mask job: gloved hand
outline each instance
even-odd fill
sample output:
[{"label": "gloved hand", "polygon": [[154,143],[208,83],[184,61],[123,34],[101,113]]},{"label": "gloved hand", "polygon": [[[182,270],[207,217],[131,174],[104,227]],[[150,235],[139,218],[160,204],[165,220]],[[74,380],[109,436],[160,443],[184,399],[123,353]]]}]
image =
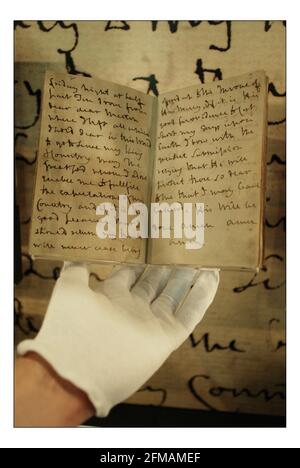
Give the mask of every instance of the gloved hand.
[{"label": "gloved hand", "polygon": [[[149,267],[141,274],[141,267],[128,267],[122,268],[100,284],[97,292],[88,286],[89,274],[87,267],[82,264],[65,263],[64,267],[54,289],[42,327],[35,339],[22,341],[18,347],[18,353],[22,355],[30,351],[38,353],[50,364],[61,377],[68,380],[86,393],[96,409],[96,414],[101,417],[106,416],[114,405],[126,399],[141,387],[162,364],[167,358],[188,336],[201,319],[214,298],[219,282],[218,270],[198,270],[187,268],[173,270],[163,267]],[[177,306],[186,295],[182,306]],[[193,279],[195,285],[190,289]]]}]

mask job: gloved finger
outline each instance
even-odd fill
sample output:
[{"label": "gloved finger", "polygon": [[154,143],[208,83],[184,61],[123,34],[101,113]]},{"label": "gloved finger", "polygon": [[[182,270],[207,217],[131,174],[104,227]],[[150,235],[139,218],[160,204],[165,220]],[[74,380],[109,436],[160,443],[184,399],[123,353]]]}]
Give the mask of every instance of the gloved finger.
[{"label": "gloved finger", "polygon": [[132,294],[141,298],[148,303],[151,303],[160,293],[165,286],[171,273],[172,269],[168,267],[157,267],[149,266],[131,290]]},{"label": "gloved finger", "polygon": [[64,262],[58,281],[60,283],[70,282],[74,284],[79,283],[88,286],[89,278],[89,271],[87,265],[84,263]]},{"label": "gloved finger", "polygon": [[152,302],[151,308],[154,314],[158,316],[163,312],[173,314],[180,303],[189,290],[196,275],[199,270],[192,268],[179,268],[173,270],[165,287],[161,293],[153,303]]},{"label": "gloved finger", "polygon": [[197,279],[193,287],[180,308],[175,312],[175,316],[188,331],[192,332],[197,324],[201,321],[206,311],[212,302],[218,289],[219,281],[219,271],[215,269],[216,270],[201,270]]},{"label": "gloved finger", "polygon": [[130,266],[122,267],[113,271],[111,275],[102,283],[103,288],[106,293],[109,291],[113,294],[115,294],[119,291],[124,289],[128,291],[130,290],[144,270],[144,266],[137,265],[135,266]]}]

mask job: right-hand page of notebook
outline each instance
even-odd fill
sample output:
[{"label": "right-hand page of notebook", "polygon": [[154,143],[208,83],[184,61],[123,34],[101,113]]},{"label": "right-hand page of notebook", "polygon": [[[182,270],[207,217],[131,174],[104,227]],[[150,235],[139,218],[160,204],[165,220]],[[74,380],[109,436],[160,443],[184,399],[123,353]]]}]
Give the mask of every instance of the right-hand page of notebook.
[{"label": "right-hand page of notebook", "polygon": [[152,195],[152,202],[204,203],[204,246],[196,250],[186,250],[186,239],[151,239],[148,260],[152,264],[182,264],[206,267],[235,268],[256,268],[261,265],[263,224],[265,155],[267,79],[264,72],[257,72],[233,78],[190,87],[160,95],[158,105],[156,151]]}]

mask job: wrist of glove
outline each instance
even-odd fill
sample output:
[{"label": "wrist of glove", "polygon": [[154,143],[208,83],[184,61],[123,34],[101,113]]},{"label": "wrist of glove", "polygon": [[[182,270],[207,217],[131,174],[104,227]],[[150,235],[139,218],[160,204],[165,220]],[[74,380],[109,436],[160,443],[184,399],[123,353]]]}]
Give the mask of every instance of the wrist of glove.
[{"label": "wrist of glove", "polygon": [[86,265],[66,263],[56,283],[41,330],[33,340],[26,340],[20,343],[17,350],[19,354],[23,355],[30,351],[37,353],[45,359],[61,377],[68,380],[86,393],[95,408],[97,416],[105,417],[113,406],[125,400],[142,386],[163,363],[173,351],[181,345],[201,319],[214,298],[219,282],[218,270],[198,270],[187,268],[173,270],[163,267],[151,267],[144,270],[139,267],[129,267],[121,268],[100,284],[96,291],[89,287],[89,273]]}]

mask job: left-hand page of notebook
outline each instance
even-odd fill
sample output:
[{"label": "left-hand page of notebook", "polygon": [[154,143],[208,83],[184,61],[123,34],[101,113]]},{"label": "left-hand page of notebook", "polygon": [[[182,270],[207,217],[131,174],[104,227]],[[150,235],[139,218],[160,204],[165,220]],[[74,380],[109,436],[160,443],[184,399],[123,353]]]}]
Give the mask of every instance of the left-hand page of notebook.
[{"label": "left-hand page of notebook", "polygon": [[145,263],[146,239],[137,238],[111,239],[100,239],[96,233],[96,225],[100,218],[96,214],[96,208],[100,203],[109,202],[114,204],[117,215],[117,234],[118,232],[118,206],[119,195],[127,195],[128,203],[139,202],[147,203],[149,195],[149,176],[152,170],[152,146],[151,142],[153,97],[127,87],[96,79],[57,73],[47,71],[45,75],[42,108],[42,115],[30,237],[30,252],[33,256],[78,261],[107,261],[137,263]]}]

